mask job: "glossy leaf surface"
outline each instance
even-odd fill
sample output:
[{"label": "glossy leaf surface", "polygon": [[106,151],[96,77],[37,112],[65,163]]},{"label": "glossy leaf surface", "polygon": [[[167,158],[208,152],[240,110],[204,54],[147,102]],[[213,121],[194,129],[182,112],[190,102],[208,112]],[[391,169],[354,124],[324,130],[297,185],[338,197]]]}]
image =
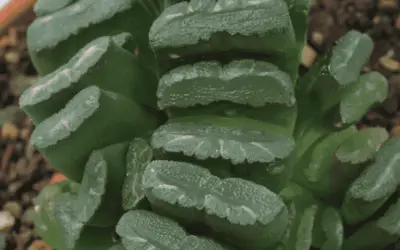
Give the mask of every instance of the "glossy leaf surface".
[{"label": "glossy leaf surface", "polygon": [[139,46],[148,57],[153,57],[148,48],[148,38],[146,35],[150,27],[153,15],[145,10],[137,1],[125,0],[110,2],[107,0],[79,0],[66,7],[46,16],[39,17],[32,23],[27,32],[28,40],[28,48],[34,64],[40,74],[43,75],[50,73],[66,63],[72,57],[86,44],[98,37],[124,32],[129,32],[137,39]]},{"label": "glossy leaf surface", "polygon": [[[229,160],[233,163],[242,163],[246,161],[250,163],[258,162],[265,163],[271,162],[278,159],[284,159],[290,154],[294,147],[294,142],[291,138],[281,134],[275,134],[266,127],[263,131],[240,128],[229,127],[229,118],[225,119],[216,117],[214,125],[208,125],[205,120],[195,122],[172,122],[158,128],[153,135],[151,143],[153,147],[157,149],[161,148],[168,152],[175,153],[182,153],[188,156],[193,156],[198,159],[217,158],[221,158]],[[271,129],[275,129],[272,125]]]},{"label": "glossy leaf surface", "polygon": [[375,104],[383,102],[386,98],[388,94],[388,82],[386,78],[381,74],[377,72],[371,72],[363,75],[359,78],[357,82],[354,86],[345,97],[341,100],[340,105],[340,111],[341,119],[344,124],[354,123],[359,121],[368,110]]},{"label": "glossy leaf surface", "polygon": [[194,65],[187,65],[180,67],[174,69],[160,79],[157,95],[159,99],[158,105],[162,109],[173,107],[185,108],[197,105],[207,105],[215,102],[226,101],[233,103],[240,104],[249,105],[253,107],[261,107],[271,103],[280,104],[291,107],[295,104],[293,84],[289,76],[270,63],[251,60],[243,60],[239,61],[234,61],[226,65],[222,66],[217,62],[213,61],[209,62],[201,62]]},{"label": "glossy leaf surface", "polygon": [[[235,235],[235,241],[231,243],[237,246],[266,247],[273,245],[282,237],[287,225],[288,215],[285,205],[279,197],[264,187],[242,179],[234,178],[220,179],[199,166],[187,163],[168,161],[154,161],[147,167],[143,177],[143,186],[147,196],[152,203],[162,202],[163,206],[158,206],[159,209],[168,209],[167,213],[174,217],[204,223],[226,235]],[[169,210],[168,206],[178,208]]]},{"label": "glossy leaf surface", "polygon": [[144,210],[132,210],[123,215],[118,224],[116,230],[118,234],[122,239],[122,243],[126,250],[145,250],[149,249],[160,250],[184,250],[188,249],[199,250],[225,250],[226,248],[211,240],[190,235],[177,223],[172,220]]},{"label": "glossy leaf surface", "polygon": [[354,224],[363,221],[376,212],[389,198],[396,190],[397,187],[400,182],[400,170],[399,172],[400,161],[399,152],[400,138],[391,138],[385,143],[376,155],[374,163],[370,164],[358,178],[353,182],[348,191],[342,205],[342,213],[347,223]]},{"label": "glossy leaf surface", "polygon": [[123,186],[122,193],[122,204],[125,211],[133,209],[137,207],[139,203],[145,199],[145,195],[144,190],[142,184],[142,177],[145,169],[152,159],[153,157],[153,153],[151,148],[149,144],[145,141],[141,139],[135,139],[130,143],[126,159],[126,173]]},{"label": "glossy leaf surface", "polygon": [[[80,181],[83,173],[83,167],[92,151],[97,148],[107,147],[106,146],[125,141],[145,133],[150,129],[156,127],[156,122],[154,118],[135,103],[117,94],[100,90],[98,87],[92,86],[84,89],[80,92],[59,112],[46,119],[36,127],[31,137],[31,142],[48,160],[68,177],[76,181]],[[119,131],[118,135],[110,131]]]}]

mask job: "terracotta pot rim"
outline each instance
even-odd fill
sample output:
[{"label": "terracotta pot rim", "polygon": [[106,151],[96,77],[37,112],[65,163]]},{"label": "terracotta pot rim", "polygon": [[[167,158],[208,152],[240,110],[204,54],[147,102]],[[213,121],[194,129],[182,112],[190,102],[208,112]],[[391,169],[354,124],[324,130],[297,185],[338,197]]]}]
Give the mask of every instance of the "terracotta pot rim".
[{"label": "terracotta pot rim", "polygon": [[9,25],[18,19],[22,15],[27,11],[33,7],[36,1],[37,0],[11,0],[3,6],[0,10],[0,33],[4,31]]}]

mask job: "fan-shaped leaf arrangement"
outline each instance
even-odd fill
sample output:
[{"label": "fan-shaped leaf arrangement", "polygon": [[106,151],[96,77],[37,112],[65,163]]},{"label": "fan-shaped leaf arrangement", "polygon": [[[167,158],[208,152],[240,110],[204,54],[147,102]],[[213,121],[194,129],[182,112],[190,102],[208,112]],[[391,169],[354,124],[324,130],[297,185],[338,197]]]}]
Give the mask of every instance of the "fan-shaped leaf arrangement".
[{"label": "fan-shaped leaf arrangement", "polygon": [[306,75],[299,78],[297,72],[307,30],[308,0],[193,0],[189,1],[139,0],[108,1],[104,0],[39,0],[34,8],[38,17],[28,30],[28,45],[34,63],[42,77],[21,96],[20,105],[36,125],[31,142],[56,168],[67,176],[70,180],[47,186],[37,199],[35,224],[38,232],[56,250],[185,250],[189,249],[204,250],[382,250],[400,238],[400,203],[397,198],[400,179],[400,139],[390,137],[384,128],[357,129],[355,125],[371,107],[385,99],[388,93],[388,81],[378,72],[360,73],[373,48],[372,39],[357,31],[350,31],[340,39],[332,50],[315,64]]}]

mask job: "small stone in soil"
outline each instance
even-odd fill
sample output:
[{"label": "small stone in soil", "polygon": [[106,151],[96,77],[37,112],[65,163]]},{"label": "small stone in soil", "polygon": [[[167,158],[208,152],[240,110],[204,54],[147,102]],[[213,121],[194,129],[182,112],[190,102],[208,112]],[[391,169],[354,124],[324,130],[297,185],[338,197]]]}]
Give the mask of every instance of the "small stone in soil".
[{"label": "small stone in soil", "polygon": [[35,214],[35,210],[34,207],[29,207],[24,213],[22,217],[22,223],[27,224],[25,225],[29,225],[32,224],[33,220],[34,217],[36,213]]},{"label": "small stone in soil", "polygon": [[13,227],[15,223],[15,219],[10,212],[6,211],[0,211],[0,232],[8,230]]},{"label": "small stone in soil", "polygon": [[311,66],[314,62],[317,56],[317,53],[311,46],[307,45],[305,46],[304,46],[302,54],[302,65],[307,68],[311,67]]},{"label": "small stone in soil", "polygon": [[393,72],[397,72],[400,71],[400,62],[388,56],[384,56],[379,59],[379,62],[384,68]]},{"label": "small stone in soil", "polygon": [[3,208],[4,210],[9,212],[14,218],[20,218],[22,213],[22,209],[19,203],[15,201],[10,201],[6,203]]},{"label": "small stone in soil", "polygon": [[17,139],[19,132],[18,128],[13,124],[11,123],[6,123],[2,126],[0,135],[1,133],[2,140],[13,140]]}]

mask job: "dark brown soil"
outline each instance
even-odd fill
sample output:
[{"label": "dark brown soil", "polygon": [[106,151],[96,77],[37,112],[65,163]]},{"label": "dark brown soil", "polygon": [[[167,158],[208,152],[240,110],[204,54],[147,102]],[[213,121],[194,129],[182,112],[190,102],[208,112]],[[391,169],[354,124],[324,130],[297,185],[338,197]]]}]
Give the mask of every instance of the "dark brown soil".
[{"label": "dark brown soil", "polygon": [[[40,241],[31,242],[37,239],[33,231],[33,227],[30,215],[32,211],[32,200],[41,188],[46,185],[53,171],[44,160],[27,142],[32,129],[32,125],[29,120],[17,107],[18,96],[25,87],[31,83],[36,73],[29,60],[26,49],[24,32],[31,18],[27,17],[20,25],[12,27],[7,34],[0,38],[0,160],[0,213],[6,211],[14,217],[15,221],[5,233],[7,245],[4,250],[47,249]],[[386,102],[370,111],[360,123],[360,127],[371,126],[382,126],[387,128],[393,136],[400,136],[400,29],[400,3],[396,0],[314,0],[314,4],[310,12],[309,25],[308,47],[304,54],[305,65],[310,65],[314,58],[327,51],[341,35],[351,28],[366,32],[372,36],[376,46],[370,61],[363,71],[377,70],[389,78],[390,85],[390,95]],[[388,250],[397,248],[391,246]]]}]

